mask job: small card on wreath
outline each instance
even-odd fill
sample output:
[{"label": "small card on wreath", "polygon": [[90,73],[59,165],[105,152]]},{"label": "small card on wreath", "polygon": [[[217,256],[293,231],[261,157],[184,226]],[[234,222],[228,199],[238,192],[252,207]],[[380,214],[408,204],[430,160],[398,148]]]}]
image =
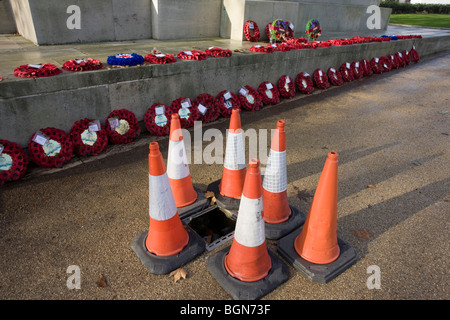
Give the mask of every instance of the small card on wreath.
[{"label": "small card on wreath", "polygon": [[115,116],[108,119],[108,120],[111,130],[113,130],[120,125],[119,122],[118,116]]},{"label": "small card on wreath", "polygon": [[48,136],[43,133],[39,131],[37,131],[31,140],[43,146],[48,142],[49,138]]},{"label": "small card on wreath", "polygon": [[93,121],[89,123],[89,127],[88,128],[89,132],[97,132],[101,130],[101,125],[99,120],[94,120],[96,121]]}]

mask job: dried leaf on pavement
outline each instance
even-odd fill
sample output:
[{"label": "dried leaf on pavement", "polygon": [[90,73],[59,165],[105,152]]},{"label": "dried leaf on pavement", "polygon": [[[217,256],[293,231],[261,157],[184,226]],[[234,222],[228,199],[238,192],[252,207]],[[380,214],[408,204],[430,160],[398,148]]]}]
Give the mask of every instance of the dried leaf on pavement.
[{"label": "dried leaf on pavement", "polygon": [[185,270],[182,268],[178,268],[170,273],[169,275],[174,277],[174,281],[175,283],[182,278],[185,279],[186,279],[187,274]]}]

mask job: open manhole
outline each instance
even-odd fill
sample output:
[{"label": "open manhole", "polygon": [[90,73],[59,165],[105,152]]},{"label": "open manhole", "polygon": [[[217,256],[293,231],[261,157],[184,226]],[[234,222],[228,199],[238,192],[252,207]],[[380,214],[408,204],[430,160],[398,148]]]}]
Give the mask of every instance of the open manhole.
[{"label": "open manhole", "polygon": [[206,250],[210,251],[222,244],[233,238],[236,221],[231,215],[215,205],[207,208],[184,219],[183,222],[188,225],[199,235],[203,238],[206,244]]}]

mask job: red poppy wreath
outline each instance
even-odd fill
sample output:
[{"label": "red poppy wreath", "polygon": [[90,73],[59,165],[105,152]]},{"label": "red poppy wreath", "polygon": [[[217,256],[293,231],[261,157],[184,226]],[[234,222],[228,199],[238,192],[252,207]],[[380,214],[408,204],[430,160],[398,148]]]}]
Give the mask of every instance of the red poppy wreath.
[{"label": "red poppy wreath", "polygon": [[193,104],[190,98],[180,97],[171,102],[171,106],[173,109],[173,113],[178,113],[180,120],[180,124],[182,128],[189,128],[194,126],[194,122],[198,119],[199,115],[198,114],[198,109],[193,107]]},{"label": "red poppy wreath", "polygon": [[88,59],[72,59],[65,62],[62,67],[65,70],[74,72],[85,71],[97,70],[103,68],[103,64],[98,60],[90,58],[86,58]]},{"label": "red poppy wreath", "polygon": [[14,142],[6,140],[0,139],[0,186],[6,182],[11,181],[15,181],[23,177],[26,173],[29,161],[28,155],[24,151],[21,146]]},{"label": "red poppy wreath", "polygon": [[393,69],[397,69],[399,68],[399,64],[398,57],[392,54],[390,54],[387,56],[388,60],[390,60],[392,68]]},{"label": "red poppy wreath", "polygon": [[270,53],[274,52],[276,50],[270,45],[264,46],[260,45],[256,45],[249,48],[249,50],[253,52]]},{"label": "red poppy wreath", "polygon": [[330,85],[328,78],[328,77],[323,70],[319,69],[316,69],[313,74],[315,84],[318,88],[323,89],[327,89]]},{"label": "red poppy wreath", "polygon": [[169,134],[170,130],[171,117],[173,112],[173,108],[161,103],[154,103],[151,107],[150,106],[144,115],[144,123],[146,128],[151,135],[158,136],[164,136]]},{"label": "red poppy wreath", "polygon": [[74,153],[81,156],[86,156],[91,155],[95,156],[101,154],[106,148],[108,144],[108,135],[105,126],[101,124],[99,120],[86,118],[77,121],[74,123],[69,133],[70,138],[72,142],[73,146]]},{"label": "red poppy wreath", "polygon": [[110,142],[114,144],[126,144],[131,142],[136,139],[139,135],[141,131],[139,124],[136,117],[133,112],[126,109],[122,109],[118,110],[115,110],[110,113],[106,119],[106,128]]},{"label": "red poppy wreath", "polygon": [[214,96],[206,93],[202,93],[195,98],[193,102],[193,108],[198,109],[198,116],[196,120],[201,121],[205,123],[213,122],[219,118],[220,114],[218,103]]},{"label": "red poppy wreath", "polygon": [[18,67],[14,70],[14,75],[17,77],[26,78],[30,78],[47,77],[57,75],[63,71],[54,65],[49,63],[45,63],[41,64],[33,65],[35,64],[22,65]]},{"label": "red poppy wreath", "polygon": [[290,76],[286,75],[282,75],[284,76],[281,76],[278,82],[278,89],[280,93],[280,95],[284,98],[290,99],[294,97],[296,92],[295,84],[293,80]]},{"label": "red poppy wreath", "polygon": [[408,50],[403,50],[402,53],[403,58],[405,62],[405,66],[406,65],[410,64],[411,60],[410,53]]},{"label": "red poppy wreath", "polygon": [[28,145],[28,154],[30,160],[39,166],[49,168],[55,167],[58,168],[62,167],[65,163],[69,162],[73,156],[73,145],[69,135],[63,130],[51,127],[47,127],[36,132],[30,139]]},{"label": "red poppy wreath", "polygon": [[239,97],[235,94],[232,92],[227,90],[223,90],[217,94],[216,99],[217,100],[219,109],[222,116],[227,118],[231,117],[232,109],[235,108],[241,109]]},{"label": "red poppy wreath", "polygon": [[164,64],[175,63],[176,59],[174,55],[172,54],[166,54],[158,52],[153,52],[144,56],[145,61],[151,64]]},{"label": "red poppy wreath", "polygon": [[361,64],[364,75],[365,76],[369,76],[373,74],[373,71],[369,61],[366,59],[362,59],[360,63]]},{"label": "red poppy wreath", "polygon": [[343,82],[350,82],[354,80],[354,77],[353,72],[351,68],[351,64],[348,62],[341,64],[340,70],[342,75]]},{"label": "red poppy wreath", "polygon": [[410,52],[410,56],[411,60],[415,63],[418,63],[420,59],[420,57],[418,51],[414,48],[416,47],[413,47]]},{"label": "red poppy wreath", "polygon": [[353,61],[351,64],[351,69],[355,80],[356,79],[360,79],[364,77],[364,72],[363,67],[359,61]]},{"label": "red poppy wreath", "polygon": [[334,68],[330,67],[327,72],[327,75],[329,80],[331,84],[335,86],[339,86],[343,84],[343,81],[341,72],[340,72]]},{"label": "red poppy wreath", "polygon": [[406,63],[405,62],[404,56],[403,56],[402,52],[397,52],[395,55],[398,62],[399,67],[405,67]]},{"label": "red poppy wreath", "polygon": [[228,49],[224,49],[216,47],[211,47],[204,51],[208,56],[215,57],[228,57],[232,56],[232,51]]},{"label": "red poppy wreath", "polygon": [[263,81],[258,87],[258,91],[262,99],[263,104],[266,105],[274,105],[279,103],[280,101],[280,94],[276,86],[272,83],[268,81]]},{"label": "red poppy wreath", "polygon": [[314,90],[314,85],[310,75],[308,73],[300,72],[296,77],[296,86],[299,91],[304,94],[311,94]]},{"label": "red poppy wreath", "polygon": [[208,56],[205,52],[197,50],[192,50],[188,51],[180,51],[177,56],[179,58],[185,60],[198,60],[198,61],[202,60],[206,60]]},{"label": "red poppy wreath", "polygon": [[387,56],[383,56],[381,57],[380,58],[380,63],[383,69],[383,72],[389,72],[392,68],[392,64],[390,58],[386,57]]},{"label": "red poppy wreath", "polygon": [[383,72],[383,68],[380,59],[381,58],[375,57],[370,60],[370,65],[372,69],[373,72],[377,74],[381,74]]},{"label": "red poppy wreath", "polygon": [[245,22],[244,27],[244,34],[246,39],[251,42],[255,42],[259,41],[260,37],[260,33],[258,25],[253,21],[251,20],[249,20]]},{"label": "red poppy wreath", "polygon": [[255,111],[259,110],[262,105],[262,98],[256,89],[248,85],[246,85],[240,89],[238,97],[239,97],[240,101],[241,108],[250,111]]}]

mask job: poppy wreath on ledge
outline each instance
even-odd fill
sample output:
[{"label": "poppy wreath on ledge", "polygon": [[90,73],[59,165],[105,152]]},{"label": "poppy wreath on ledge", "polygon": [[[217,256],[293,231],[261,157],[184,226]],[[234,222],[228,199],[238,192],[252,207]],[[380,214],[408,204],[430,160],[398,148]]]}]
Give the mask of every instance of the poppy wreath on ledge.
[{"label": "poppy wreath on ledge", "polygon": [[408,50],[403,50],[402,52],[403,60],[405,61],[405,65],[406,65],[410,64],[411,60],[410,53]]},{"label": "poppy wreath on ledge", "polygon": [[289,39],[293,38],[294,33],[293,30],[293,26],[291,29],[291,25],[287,20],[286,22],[281,19],[275,19],[277,20],[273,21],[269,27],[270,38],[272,38],[278,41],[285,41]]},{"label": "poppy wreath on ledge", "polygon": [[405,67],[406,64],[405,61],[403,54],[401,52],[397,52],[395,55],[398,62],[399,67]]},{"label": "poppy wreath on ledge", "polygon": [[204,51],[208,56],[215,57],[228,57],[232,56],[232,51],[228,49],[224,49],[216,47],[211,47]]},{"label": "poppy wreath on ledge", "polygon": [[240,101],[238,96],[232,92],[227,90],[223,90],[216,95],[216,100],[217,100],[220,113],[223,117],[229,118],[231,117],[232,109],[235,108],[241,109]]},{"label": "poppy wreath on ledge", "polygon": [[420,59],[419,53],[418,52],[415,48],[414,45],[413,47],[410,51],[409,56],[410,54],[410,58],[414,63],[418,63]]},{"label": "poppy wreath on ledge", "polygon": [[145,61],[152,64],[162,64],[175,63],[176,61],[175,55],[171,54],[155,53],[151,53],[144,56]]},{"label": "poppy wreath on ledge", "polygon": [[220,112],[217,101],[214,96],[206,93],[202,93],[195,98],[193,102],[193,108],[198,110],[198,115],[196,120],[206,123],[212,122],[218,119],[220,115]]},{"label": "poppy wreath on ledge", "polygon": [[310,75],[308,73],[300,72],[296,77],[296,86],[299,91],[304,94],[311,94],[314,90],[314,85]]},{"label": "poppy wreath on ledge", "polygon": [[260,38],[260,33],[258,25],[253,21],[251,20],[249,20],[245,22],[244,27],[244,34],[247,41],[254,42],[258,42]]},{"label": "poppy wreath on ledge", "polygon": [[98,60],[90,58],[86,58],[88,59],[72,59],[65,62],[62,67],[65,70],[75,72],[82,71],[86,71],[97,70],[103,68],[103,64]]},{"label": "poppy wreath on ledge", "polygon": [[206,60],[208,56],[205,52],[198,50],[189,50],[187,51],[180,51],[177,55],[178,58],[185,60],[198,60],[196,61]]},{"label": "poppy wreath on ledge", "polygon": [[47,127],[36,132],[30,139],[28,145],[28,154],[30,160],[39,166],[49,168],[61,168],[63,165],[71,160],[73,156],[73,145],[69,135],[64,131],[60,129],[51,127]]},{"label": "poppy wreath on ledge", "polygon": [[307,23],[306,25],[305,32],[308,38],[312,39],[313,40],[317,39],[321,34],[321,29],[319,21],[316,19],[310,19]]},{"label": "poppy wreath on ledge", "polygon": [[145,60],[142,56],[135,53],[130,53],[132,54],[126,53],[127,54],[120,53],[122,54],[118,54],[111,56],[110,55],[107,59],[107,63],[110,65],[115,66],[133,66],[142,64]]},{"label": "poppy wreath on ledge", "polygon": [[353,61],[351,64],[351,68],[353,75],[354,79],[360,79],[364,77],[364,71],[362,66],[360,62],[358,61]]},{"label": "poppy wreath on ledge", "polygon": [[340,69],[342,76],[343,81],[346,82],[350,82],[354,80],[354,77],[353,72],[351,68],[351,64],[347,62],[341,65]]},{"label": "poppy wreath on ledge", "polygon": [[28,155],[24,151],[21,146],[14,142],[6,140],[0,139],[0,185],[4,184],[5,182],[18,180],[24,176],[26,172],[28,166],[29,160]]},{"label": "poppy wreath on ledge", "polygon": [[45,63],[41,64],[33,65],[35,64],[22,65],[18,67],[14,70],[14,74],[16,77],[27,78],[47,77],[57,75],[63,71],[54,65],[49,63]]},{"label": "poppy wreath on ledge", "polygon": [[313,74],[315,84],[318,88],[323,89],[327,89],[330,85],[328,78],[328,77],[324,71],[320,69],[316,69]]},{"label": "poppy wreath on ledge", "polygon": [[294,97],[296,92],[295,84],[292,78],[287,75],[282,75],[284,76],[281,76],[278,82],[278,89],[280,93],[280,95],[284,98],[290,99]]},{"label": "poppy wreath on ledge", "polygon": [[370,61],[370,65],[372,69],[373,72],[377,74],[381,74],[383,72],[383,68],[381,63],[380,58],[376,57],[373,57]]},{"label": "poppy wreath on ledge", "polygon": [[137,138],[141,132],[138,121],[134,113],[126,109],[121,109],[119,110],[115,110],[110,113],[106,119],[106,129],[108,136],[110,142],[114,144],[126,144],[131,142]]},{"label": "poppy wreath on ledge", "polygon": [[161,103],[154,103],[146,112],[144,115],[144,123],[146,128],[151,135],[158,136],[163,136],[168,135],[170,131],[171,117],[173,112],[173,108]]},{"label": "poppy wreath on ledge", "polygon": [[248,85],[246,85],[240,89],[238,97],[239,97],[241,108],[250,111],[255,111],[259,110],[262,105],[262,98],[256,89]]},{"label": "poppy wreath on ledge", "polygon": [[190,98],[180,97],[171,102],[171,106],[173,109],[173,113],[178,113],[180,119],[180,123],[181,127],[186,129],[194,126],[194,121],[196,121],[199,117],[198,113],[198,109],[193,107],[193,104]]},{"label": "poppy wreath on ledge", "polygon": [[69,135],[73,145],[73,150],[75,154],[82,156],[86,156],[91,155],[96,156],[100,154],[104,151],[108,144],[108,135],[105,126],[100,123],[100,121],[93,119],[86,118],[76,121],[69,132]]},{"label": "poppy wreath on ledge", "polygon": [[269,45],[275,50],[273,51],[284,51],[282,52],[290,51],[292,48],[286,43],[284,42],[280,44],[277,43]]},{"label": "poppy wreath on ledge", "polygon": [[272,83],[268,81],[263,81],[258,87],[258,91],[262,99],[263,104],[266,105],[274,105],[279,103],[280,101],[280,94],[276,86]]},{"label": "poppy wreath on ledge", "polygon": [[369,61],[366,59],[362,59],[360,63],[361,64],[364,75],[365,76],[369,76],[373,74],[373,71]]},{"label": "poppy wreath on ledge", "polygon": [[386,57],[387,56],[383,56],[381,57],[380,58],[380,63],[383,69],[383,72],[389,72],[392,68],[392,64],[390,58]]},{"label": "poppy wreath on ledge", "polygon": [[335,86],[339,86],[343,84],[343,80],[341,72],[340,72],[334,68],[330,67],[327,72],[327,75],[329,80],[331,84]]},{"label": "poppy wreath on ledge", "polygon": [[399,68],[399,64],[400,64],[398,60],[398,57],[396,55],[390,54],[386,57],[390,60],[392,67],[392,69],[397,69]]},{"label": "poppy wreath on ledge", "polygon": [[268,39],[270,39],[271,35],[270,32],[270,28],[272,24],[272,22],[271,22],[267,23],[267,24],[265,28],[265,33]]},{"label": "poppy wreath on ledge", "polygon": [[274,46],[273,48],[270,44],[266,46],[258,45],[256,45],[249,48],[250,51],[254,52],[271,53],[275,51]]}]

